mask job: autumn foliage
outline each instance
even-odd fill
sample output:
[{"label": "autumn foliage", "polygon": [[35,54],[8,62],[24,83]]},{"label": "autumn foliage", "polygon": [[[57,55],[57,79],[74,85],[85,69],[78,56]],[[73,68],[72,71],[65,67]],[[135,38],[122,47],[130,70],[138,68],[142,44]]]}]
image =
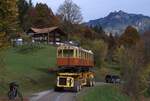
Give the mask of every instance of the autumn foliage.
[{"label": "autumn foliage", "polygon": [[136,44],[140,39],[140,36],[138,32],[134,27],[130,26],[128,26],[125,31],[120,37],[119,41],[119,45],[122,45],[126,47],[129,47]]}]

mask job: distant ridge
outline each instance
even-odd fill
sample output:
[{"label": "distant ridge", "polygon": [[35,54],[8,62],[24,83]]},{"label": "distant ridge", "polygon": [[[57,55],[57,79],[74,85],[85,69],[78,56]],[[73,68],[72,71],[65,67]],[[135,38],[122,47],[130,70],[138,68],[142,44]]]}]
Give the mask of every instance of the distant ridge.
[{"label": "distant ridge", "polygon": [[136,28],[137,28],[138,31],[143,32],[149,30],[150,30],[150,18],[149,16],[145,16],[141,14],[133,14],[127,13],[123,11],[119,10],[121,11],[117,11],[109,13],[109,15],[103,18],[100,18],[95,20],[91,20],[85,24],[88,26],[94,27],[95,26],[102,26],[105,31],[110,33],[110,32],[114,34],[122,34],[126,27],[130,25]]}]

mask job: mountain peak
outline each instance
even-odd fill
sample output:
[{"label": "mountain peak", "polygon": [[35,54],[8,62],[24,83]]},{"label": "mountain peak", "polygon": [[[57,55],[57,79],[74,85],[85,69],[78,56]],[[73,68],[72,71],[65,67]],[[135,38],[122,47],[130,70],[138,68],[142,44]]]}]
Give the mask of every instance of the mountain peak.
[{"label": "mountain peak", "polygon": [[118,13],[121,14],[125,14],[127,13],[121,10],[119,10]]},{"label": "mountain peak", "polygon": [[111,17],[118,15],[119,16],[123,16],[127,15],[127,13],[121,10],[117,11],[115,11],[110,13],[108,16],[110,17],[113,16]]},{"label": "mountain peak", "polygon": [[144,32],[142,31],[150,30],[150,17],[142,15],[143,14],[133,14],[127,13],[121,10],[112,12],[107,16],[106,17],[94,20],[90,20],[86,25],[90,26],[94,26],[92,27],[99,25],[103,27],[105,31],[110,33],[110,32],[115,34],[116,33],[120,34],[127,28],[125,27],[132,25],[130,26],[136,27],[139,31]]},{"label": "mountain peak", "polygon": [[127,13],[122,10],[117,10],[119,11],[114,11],[110,13],[117,13],[122,14]]}]

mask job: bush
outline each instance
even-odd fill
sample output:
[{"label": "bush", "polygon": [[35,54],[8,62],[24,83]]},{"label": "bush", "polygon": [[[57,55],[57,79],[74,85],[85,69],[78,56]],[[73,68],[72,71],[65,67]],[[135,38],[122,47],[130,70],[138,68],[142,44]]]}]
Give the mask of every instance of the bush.
[{"label": "bush", "polygon": [[16,47],[17,52],[24,54],[29,53],[31,53],[43,48],[44,48],[44,45],[40,44],[27,44],[20,46]]},{"label": "bush", "polygon": [[150,97],[150,87],[148,87],[148,88],[144,93],[145,98],[146,97]]},{"label": "bush", "polygon": [[100,40],[96,40],[92,42],[91,49],[92,49],[94,53],[94,57],[95,63],[97,67],[101,67],[104,66],[105,62],[104,61],[106,57],[107,53],[107,45],[104,41]]}]

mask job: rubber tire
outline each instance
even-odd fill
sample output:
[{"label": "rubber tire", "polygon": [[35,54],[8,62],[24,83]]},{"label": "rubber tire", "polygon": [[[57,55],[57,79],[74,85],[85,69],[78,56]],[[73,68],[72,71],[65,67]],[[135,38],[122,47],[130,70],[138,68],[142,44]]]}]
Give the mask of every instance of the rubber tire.
[{"label": "rubber tire", "polygon": [[8,93],[8,97],[10,100],[14,100],[17,96],[17,92],[15,92],[15,95],[13,91],[9,91]]},{"label": "rubber tire", "polygon": [[92,79],[92,87],[95,86],[95,79]]},{"label": "rubber tire", "polygon": [[79,82],[77,81],[75,81],[73,91],[75,92],[79,92],[81,90],[81,86]]},{"label": "rubber tire", "polygon": [[92,79],[90,78],[91,79],[87,79],[87,85],[88,87],[92,87],[93,83]]},{"label": "rubber tire", "polygon": [[55,86],[54,91],[58,92],[62,91],[62,88],[56,87]]}]

